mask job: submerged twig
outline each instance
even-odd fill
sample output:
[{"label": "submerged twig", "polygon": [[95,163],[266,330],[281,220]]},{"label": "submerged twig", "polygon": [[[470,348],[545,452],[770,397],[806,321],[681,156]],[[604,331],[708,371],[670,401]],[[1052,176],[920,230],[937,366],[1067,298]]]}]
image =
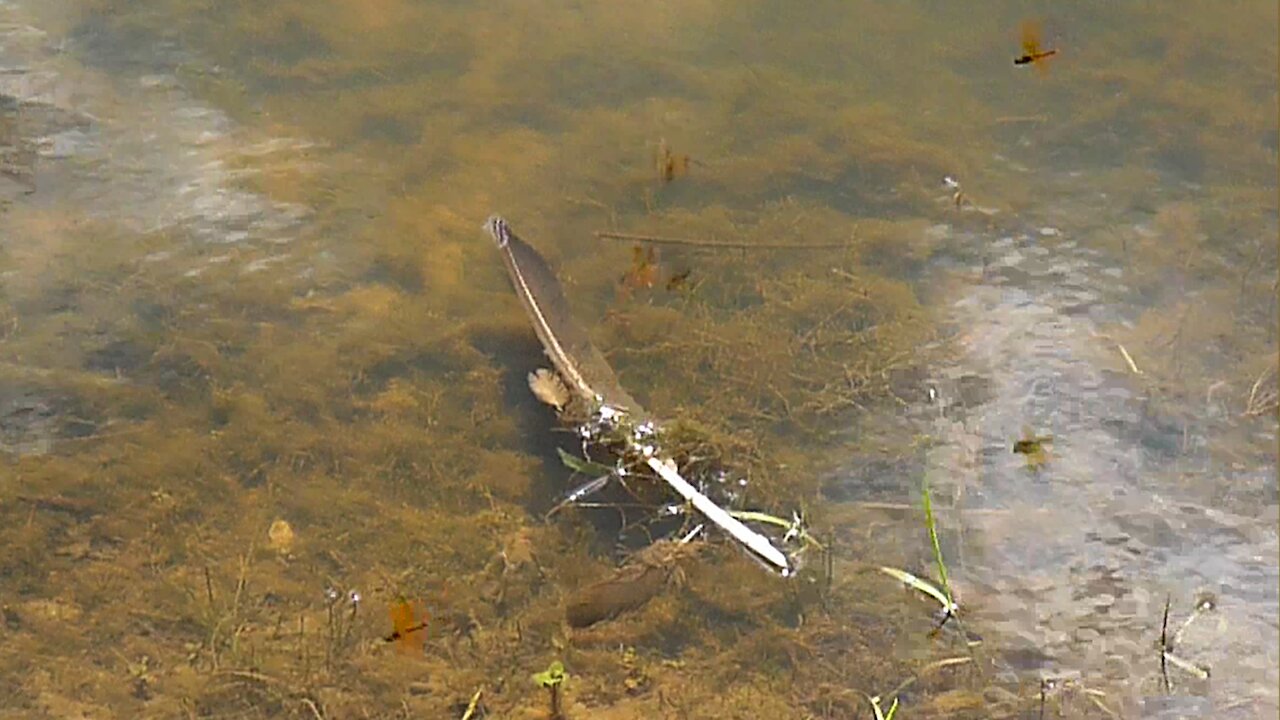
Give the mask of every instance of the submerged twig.
[{"label": "submerged twig", "polygon": [[1135,374],[1143,374],[1143,372],[1139,369],[1134,360],[1123,344],[1116,342],[1117,347],[1127,363],[1131,370]]},{"label": "submerged twig", "polygon": [[1171,665],[1202,680],[1207,680],[1211,675],[1208,667],[1186,660],[1174,654],[1174,650],[1180,641],[1183,634],[1200,616],[1215,609],[1217,599],[1210,593],[1202,596],[1198,599],[1193,612],[1171,636],[1168,631],[1168,623],[1171,600],[1167,595],[1163,616],[1160,641],[1161,651],[1161,673],[1166,692],[1172,691],[1167,669]]},{"label": "submerged twig", "polygon": [[549,510],[544,516],[544,520],[548,519],[562,509],[571,505],[580,505],[582,499],[599,491],[613,478],[613,474],[609,473],[593,479],[569,491],[562,500]]},{"label": "submerged twig", "polygon": [[1027,122],[1044,122],[1048,120],[1050,116],[1043,114],[1035,115],[1011,116],[1004,116],[996,118],[993,122],[997,124],[1005,124]]},{"label": "submerged twig", "polygon": [[313,717],[317,720],[325,720],[324,716],[312,699],[304,697],[300,698],[300,702],[311,711]]},{"label": "submerged twig", "polygon": [[[1048,508],[1020,508],[1015,511],[1007,508],[943,507],[941,514],[952,512],[967,516],[1005,516],[1014,512],[1036,514],[1043,514],[1053,512]],[[866,510],[900,511],[904,512],[917,510],[915,506],[905,503],[901,503],[870,501],[853,501],[848,503],[850,506]]]},{"label": "submerged twig", "polygon": [[1170,647],[1175,646],[1181,642],[1182,636],[1189,627],[1204,614],[1213,610],[1216,608],[1216,597],[1211,593],[1206,593],[1197,598],[1197,603],[1192,613],[1183,623],[1174,634],[1171,643]]},{"label": "submerged twig", "polygon": [[1164,607],[1160,639],[1161,659],[1161,673],[1166,692],[1171,689],[1167,671],[1167,660],[1169,656],[1170,644],[1168,636],[1168,620],[1171,601],[1171,597],[1167,595]]},{"label": "submerged twig", "polygon": [[472,696],[460,720],[471,720],[477,710],[478,704],[484,690],[482,685]]},{"label": "submerged twig", "polygon": [[748,250],[753,249],[838,249],[853,247],[852,243],[748,243],[678,238],[606,231],[596,231],[596,238],[664,245]]},{"label": "submerged twig", "polygon": [[1210,676],[1210,672],[1207,668],[1183,659],[1171,652],[1165,652],[1164,656],[1170,664],[1192,675],[1201,680],[1207,680]]},{"label": "submerged twig", "polygon": [[1280,393],[1269,387],[1264,388],[1264,384],[1276,374],[1276,365],[1271,365],[1260,374],[1251,387],[1245,409],[1242,414],[1247,417],[1257,416],[1275,410],[1280,404]]},{"label": "submerged twig", "polygon": [[786,555],[772,545],[767,538],[749,528],[700,492],[679,474],[671,460],[649,457],[645,463],[674,490],[708,519],[741,543],[753,553],[767,563],[784,577],[792,575],[792,569]]},{"label": "submerged twig", "polygon": [[1039,717],[1043,718],[1047,700],[1060,692],[1065,693],[1072,691],[1078,691],[1092,704],[1109,717],[1114,718],[1118,717],[1117,713],[1105,704],[1101,698],[1107,697],[1105,692],[1087,687],[1078,679],[1059,677],[1047,677],[1041,679],[1039,698]]},{"label": "submerged twig", "polygon": [[1105,694],[1100,691],[1087,688],[1083,688],[1084,695],[1093,705],[1103,712],[1109,717],[1114,718],[1118,717],[1117,713],[1105,704],[1101,699]]}]

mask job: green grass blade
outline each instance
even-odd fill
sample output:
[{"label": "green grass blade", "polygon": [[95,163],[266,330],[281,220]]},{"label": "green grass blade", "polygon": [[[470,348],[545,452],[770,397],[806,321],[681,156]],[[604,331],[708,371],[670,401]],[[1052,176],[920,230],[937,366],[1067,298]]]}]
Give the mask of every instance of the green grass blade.
[{"label": "green grass blade", "polygon": [[954,602],[950,588],[946,569],[937,533],[935,520],[932,509],[931,495],[927,480],[922,485],[923,506],[925,511],[927,525],[932,545],[940,579],[945,597],[944,608],[949,612],[954,612],[958,607]]}]

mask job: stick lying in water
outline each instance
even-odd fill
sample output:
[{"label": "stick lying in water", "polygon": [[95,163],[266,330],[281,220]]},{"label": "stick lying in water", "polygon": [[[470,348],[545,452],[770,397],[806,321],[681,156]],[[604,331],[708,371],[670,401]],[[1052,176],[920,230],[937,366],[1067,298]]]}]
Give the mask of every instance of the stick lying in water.
[{"label": "stick lying in water", "polygon": [[785,577],[790,575],[791,569],[786,555],[779,550],[764,536],[753,531],[697,490],[678,473],[673,462],[655,457],[649,457],[646,464],[679,494],[711,521],[744,545],[754,554],[766,562]]},{"label": "stick lying in water", "polygon": [[[566,300],[553,272],[536,250],[516,236],[504,219],[494,214],[483,226],[500,249],[514,289],[521,301],[547,354],[569,387],[604,417],[614,419],[619,415],[642,418],[645,412],[619,385],[615,374],[584,332],[574,321]],[[679,474],[673,462],[658,456],[652,446],[640,447],[631,433],[627,433],[628,450],[646,458],[646,464],[678,494],[710,520],[785,577],[793,573],[787,557],[764,536],[752,530],[700,492]]]},{"label": "stick lying in water", "polygon": [[598,238],[651,244],[745,250],[758,249],[842,249],[852,247],[852,243],[746,243],[726,241],[701,240],[604,231],[594,233]]}]

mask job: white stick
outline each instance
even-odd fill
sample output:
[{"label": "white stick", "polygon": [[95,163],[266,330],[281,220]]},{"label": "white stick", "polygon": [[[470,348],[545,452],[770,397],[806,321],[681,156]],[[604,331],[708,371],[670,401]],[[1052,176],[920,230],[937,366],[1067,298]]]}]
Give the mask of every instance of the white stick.
[{"label": "white stick", "polygon": [[1123,345],[1118,342],[1115,343],[1134,374],[1143,374],[1136,364],[1132,357]]},{"label": "white stick", "polygon": [[647,465],[674,489],[680,495],[706,517],[747,547],[758,556],[769,563],[785,577],[792,573],[787,557],[775,547],[762,535],[750,529],[696,489],[678,473],[671,461],[652,456],[647,458]]}]

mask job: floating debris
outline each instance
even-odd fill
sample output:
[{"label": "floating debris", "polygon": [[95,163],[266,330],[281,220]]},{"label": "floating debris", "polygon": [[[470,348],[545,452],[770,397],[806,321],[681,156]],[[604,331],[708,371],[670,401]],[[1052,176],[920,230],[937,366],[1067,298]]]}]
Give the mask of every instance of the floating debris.
[{"label": "floating debris", "polygon": [[1116,342],[1116,345],[1129,367],[1134,374],[1143,374],[1132,357],[1123,344]]},{"label": "floating debris", "polygon": [[555,408],[558,412],[563,410],[571,400],[571,395],[569,390],[562,379],[554,372],[545,368],[540,368],[528,374],[527,379],[530,390],[538,400]]},{"label": "floating debris", "polygon": [[956,210],[968,213],[975,212],[982,216],[989,218],[1001,212],[996,208],[977,205],[972,198],[964,191],[958,179],[952,175],[943,176],[942,184],[950,194],[949,202]]},{"label": "floating debris", "polygon": [[943,185],[953,192],[951,199],[953,205],[958,209],[962,207],[968,200],[963,191],[959,182],[952,176],[945,176],[943,179]]},{"label": "floating debris", "polygon": [[290,553],[296,541],[296,535],[289,522],[283,519],[276,519],[270,526],[268,532],[268,541],[269,547],[282,555],[286,555]]},{"label": "floating debris", "polygon": [[574,395],[591,404],[603,402],[643,414],[638,404],[620,385],[612,369],[575,320],[553,271],[538,252],[514,234],[504,219],[492,215],[483,226],[501,251],[513,288],[525,309],[537,336],[560,376]]},{"label": "floating debris", "polygon": [[1166,691],[1172,690],[1172,684],[1166,668],[1171,665],[1202,681],[1209,679],[1211,672],[1208,666],[1187,660],[1175,654],[1175,649],[1179,645],[1186,630],[1203,615],[1215,610],[1217,606],[1217,598],[1212,592],[1206,592],[1197,597],[1192,613],[1174,633],[1168,633],[1171,604],[1171,597],[1167,596],[1162,618],[1160,644],[1161,652],[1161,674]]},{"label": "floating debris", "polygon": [[558,504],[545,514],[544,518],[549,518],[563,508],[577,503],[603,489],[614,476],[613,471],[609,472],[586,482],[570,490]]},{"label": "floating debris", "polygon": [[516,235],[503,218],[490,216],[483,226],[501,251],[513,288],[523,305],[545,350],[572,393],[592,408],[591,416],[577,427],[584,446],[594,445],[607,450],[618,459],[618,468],[647,467],[684,501],[737,541],[757,559],[783,577],[792,577],[795,569],[790,559],[765,536],[743,524],[682,476],[675,462],[663,452],[657,424],[647,418],[647,413],[619,385],[611,367],[574,320],[555,275],[540,254]]},{"label": "floating debris", "polygon": [[612,474],[606,474],[591,480],[573,489],[566,494],[563,502],[566,504],[576,502],[597,492],[604,487],[613,476]]}]

